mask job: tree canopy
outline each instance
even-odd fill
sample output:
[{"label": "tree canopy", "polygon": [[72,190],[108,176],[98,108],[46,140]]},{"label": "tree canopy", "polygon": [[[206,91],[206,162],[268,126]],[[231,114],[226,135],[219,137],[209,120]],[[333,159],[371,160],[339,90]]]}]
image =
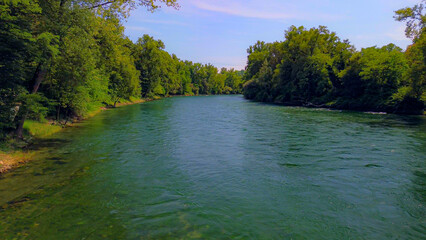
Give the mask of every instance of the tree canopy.
[{"label": "tree canopy", "polygon": [[425,93],[426,59],[424,0],[420,4],[396,11],[396,20],[407,22],[406,35],[413,39],[413,44],[409,46],[405,52],[400,48],[392,44],[381,47],[376,47],[365,48],[358,52],[347,40],[341,40],[335,33],[330,31],[324,26],[309,29],[292,26],[285,33],[285,41],[270,43],[259,41],[247,49],[248,55],[246,70],[244,77],[245,83],[243,92],[246,98],[261,101],[283,103],[292,105],[321,106],[348,109],[383,111],[398,113],[423,113],[426,97]]},{"label": "tree canopy", "polygon": [[118,102],[144,97],[152,98],[157,96],[234,93],[242,92],[241,75],[235,75],[234,70],[224,70],[220,72],[213,66],[183,61],[165,51],[163,42],[147,35],[142,36],[135,44],[125,36],[122,22],[136,6],[143,6],[149,11],[154,11],[162,6],[180,8],[176,0],[34,0],[2,0],[0,4],[0,63],[0,130],[2,134],[15,131],[18,136],[22,136],[24,121],[29,118],[43,121],[46,118],[65,119],[82,117],[104,105],[114,105]]},{"label": "tree canopy", "polygon": [[381,47],[364,48],[359,51],[346,40],[342,40],[325,26],[310,29],[292,26],[286,31],[284,40],[271,43],[259,41],[247,49],[248,57],[245,71],[237,71],[179,59],[176,55],[168,53],[163,42],[148,35],[142,36],[134,43],[124,33],[123,22],[134,8],[141,6],[152,12],[163,6],[179,9],[177,0],[3,0],[0,3],[0,113],[0,131],[3,137],[5,133],[16,132],[17,136],[22,136],[25,119],[34,119],[42,121],[47,118],[58,120],[83,117],[102,106],[109,105],[114,106],[119,102],[144,97],[149,98],[174,95],[225,94],[243,93],[246,98],[261,101],[313,106],[326,106],[349,109],[384,111],[400,113],[423,113],[425,100],[426,66],[425,0],[414,6],[395,11],[395,20],[406,23],[406,35],[414,41],[405,51],[392,44]]}]

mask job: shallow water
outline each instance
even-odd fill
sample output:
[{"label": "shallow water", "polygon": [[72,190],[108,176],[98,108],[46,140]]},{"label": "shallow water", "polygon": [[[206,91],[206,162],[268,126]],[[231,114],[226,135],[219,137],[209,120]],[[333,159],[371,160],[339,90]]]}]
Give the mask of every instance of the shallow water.
[{"label": "shallow water", "polygon": [[34,146],[44,152],[38,159],[0,178],[0,239],[190,239],[222,238],[249,239],[426,239],[426,118],[421,116],[415,117],[346,112],[276,106],[246,101],[240,96],[209,96],[205,97],[176,97],[107,111]]}]

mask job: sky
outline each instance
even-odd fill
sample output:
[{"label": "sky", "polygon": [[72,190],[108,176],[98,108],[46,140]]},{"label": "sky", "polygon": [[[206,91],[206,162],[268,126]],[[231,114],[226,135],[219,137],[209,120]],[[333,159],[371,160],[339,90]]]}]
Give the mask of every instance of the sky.
[{"label": "sky", "polygon": [[238,70],[244,69],[247,59],[246,49],[259,40],[267,42],[284,41],[284,32],[292,25],[310,28],[321,25],[326,26],[342,39],[348,39],[359,50],[366,47],[376,46],[380,47],[389,43],[393,43],[404,49],[411,43],[404,35],[405,24],[393,20],[394,11],[407,6],[413,6],[421,0],[256,0],[178,0],[180,10],[164,7],[152,13],[141,7],[132,11],[130,16],[124,24],[126,28],[125,33],[131,40],[135,41],[144,34],[149,34],[156,39],[160,39],[166,44],[166,51],[176,54],[180,59],[203,63],[210,63],[218,67],[234,68]]}]

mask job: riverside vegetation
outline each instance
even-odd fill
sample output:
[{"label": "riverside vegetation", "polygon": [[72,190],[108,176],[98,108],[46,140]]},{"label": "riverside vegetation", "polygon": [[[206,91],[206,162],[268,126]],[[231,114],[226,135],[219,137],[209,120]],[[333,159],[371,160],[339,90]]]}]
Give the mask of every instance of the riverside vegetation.
[{"label": "riverside vegetation", "polygon": [[85,118],[99,111],[102,107],[175,95],[224,94],[243,93],[246,98],[259,101],[311,106],[322,106],[346,109],[381,111],[411,114],[423,114],[425,98],[426,56],[424,1],[412,7],[396,11],[396,20],[407,22],[407,34],[414,42],[405,51],[392,44],[380,48],[372,47],[358,51],[346,40],[342,41],[325,27],[307,29],[303,27],[292,27],[285,33],[285,41],[272,43],[258,42],[248,49],[248,59],[245,71],[223,68],[219,70],[213,65],[180,60],[176,55],[166,52],[164,43],[146,34],[133,43],[124,33],[124,27],[122,23],[136,6],[146,7],[148,11],[154,11],[163,5],[178,9],[176,0],[18,0],[0,0],[0,7],[0,112],[0,156],[5,157],[4,151],[22,145],[18,139],[28,139],[32,136],[42,137],[60,130],[61,126],[73,119]]},{"label": "riverside vegetation", "polygon": [[125,36],[122,21],[129,16],[129,12],[140,4],[152,12],[162,5],[179,8],[175,0],[141,0],[137,1],[121,0],[106,1],[100,0],[37,0],[33,1],[21,0],[1,0],[0,5],[0,111],[0,142],[2,142],[0,152],[0,168],[9,166],[7,159],[23,160],[22,153],[4,153],[12,149],[19,149],[24,144],[16,139],[28,141],[31,136],[42,137],[55,132],[71,119],[89,117],[105,106],[115,106],[119,102],[140,102],[140,98],[147,99],[175,95],[219,94],[240,93],[242,86],[242,72],[231,69],[219,69],[209,64],[203,64],[180,60],[176,55],[166,52],[164,43],[145,34],[134,43]]},{"label": "riverside vegetation", "polygon": [[115,106],[119,102],[134,102],[141,98],[153,98],[174,95],[221,94],[240,93],[242,85],[242,72],[224,68],[220,70],[209,64],[203,64],[180,60],[176,55],[166,52],[164,43],[145,34],[135,42],[130,41],[124,34],[122,22],[136,6],[142,5],[152,12],[162,5],[179,8],[175,0],[142,0],[138,1],[120,0],[109,1],[97,0],[39,0],[33,1],[13,0],[0,2],[0,53],[2,57],[0,61],[0,139],[4,139],[13,134],[19,138],[25,137],[26,119],[43,122],[47,119],[63,122],[73,118],[84,118],[104,106]]},{"label": "riverside vegetation", "polygon": [[330,107],[345,109],[368,111],[383,111],[391,113],[414,114],[423,114],[426,97],[425,89],[426,83],[426,31],[425,0],[419,4],[396,11],[395,20],[407,22],[406,35],[414,41],[405,51],[393,44],[380,47],[365,48],[358,52],[347,40],[342,40],[323,26],[309,29],[292,26],[285,32],[285,41],[270,43],[259,41],[248,49],[248,61],[245,76],[244,97],[264,102],[273,102],[294,105]]}]

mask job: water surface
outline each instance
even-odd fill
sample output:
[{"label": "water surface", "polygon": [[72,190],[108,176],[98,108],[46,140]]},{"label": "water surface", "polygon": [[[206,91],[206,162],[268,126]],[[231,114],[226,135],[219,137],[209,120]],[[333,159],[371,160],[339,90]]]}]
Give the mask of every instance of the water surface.
[{"label": "water surface", "polygon": [[426,121],[424,117],[385,115],[276,106],[246,101],[240,96],[209,96],[205,97],[178,97],[106,111],[37,145],[45,151],[36,161],[0,177],[0,239],[218,239],[426,239]]}]

